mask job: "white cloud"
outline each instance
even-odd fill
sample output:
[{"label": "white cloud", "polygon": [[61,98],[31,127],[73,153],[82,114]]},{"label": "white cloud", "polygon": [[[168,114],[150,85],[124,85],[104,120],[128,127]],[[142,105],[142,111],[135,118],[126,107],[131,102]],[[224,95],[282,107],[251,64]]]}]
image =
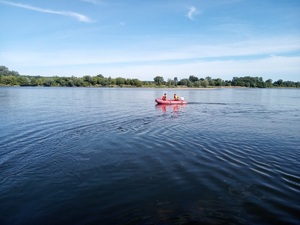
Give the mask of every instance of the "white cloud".
[{"label": "white cloud", "polygon": [[2,3],[7,4],[12,6],[26,9],[34,11],[42,12],[43,13],[54,14],[71,17],[76,19],[82,22],[92,22],[92,20],[86,16],[75,12],[67,11],[54,11],[56,10],[45,9],[33,6],[20,3],[16,3],[7,1],[0,1],[0,3]]},{"label": "white cloud", "polygon": [[280,79],[286,80],[299,81],[299,77],[300,69],[298,65],[300,64],[300,57],[286,57],[272,56],[267,58],[252,60],[242,60],[238,61],[232,60],[224,60],[204,61],[200,60],[195,62],[185,62],[173,64],[168,64],[154,63],[149,65],[145,64],[105,65],[92,65],[90,68],[90,74],[94,74],[101,73],[105,75],[114,77],[122,75],[133,78],[134,77],[143,80],[152,80],[157,75],[163,76],[165,80],[176,76],[180,79],[185,78],[192,74],[198,77],[203,77],[210,76],[214,78],[231,79],[235,76],[254,76],[263,77],[264,80],[269,79],[277,80]]},{"label": "white cloud", "polygon": [[[134,42],[134,46],[125,44],[120,48],[110,44],[85,47],[72,48],[63,50],[59,48],[45,49],[43,51],[40,49],[21,47],[14,50],[9,48],[0,52],[0,62],[5,65],[22,74],[61,75],[67,76],[74,75],[82,76],[84,74],[95,75],[101,73],[108,76],[124,76],[130,78],[134,77],[144,80],[152,80],[155,75],[162,75],[166,78],[174,76],[183,76],[191,74],[198,76],[210,76],[215,78],[217,76],[223,79],[232,79],[233,76],[261,76],[265,79],[270,78],[274,80],[280,79],[298,81],[300,72],[300,59],[299,55],[300,47],[299,37],[286,36],[261,39],[255,39],[245,40],[241,42],[214,43],[202,43],[200,46],[198,42],[182,42],[176,38],[164,40]],[[171,45],[165,45],[167,41]]]},{"label": "white cloud", "polygon": [[[231,58],[223,59],[218,58],[190,60],[181,60],[175,61],[169,60],[165,61],[160,59],[154,62],[155,55],[126,55],[126,53],[119,52],[118,58],[116,53],[108,54],[97,54],[94,52],[51,52],[38,52],[34,53],[22,52],[15,53],[9,52],[0,56],[0,60],[6,65],[22,74],[71,76],[71,75],[82,76],[85,74],[95,75],[100,73],[111,77],[123,76],[129,78],[137,78],[143,80],[152,80],[155,75],[162,75],[165,79],[177,76],[181,79],[186,77],[191,74],[200,77],[210,76],[214,78],[231,79],[235,76],[254,76],[263,77],[265,80],[270,78],[274,80],[282,79],[285,80],[299,81],[300,67],[300,56],[278,56],[274,55],[253,59],[240,59],[236,60]],[[153,61],[144,61],[153,59]]]},{"label": "white cloud", "polygon": [[[45,48],[44,52],[39,49],[30,48],[30,52],[27,48],[21,48],[14,50],[8,48],[0,53],[0,60],[7,60],[12,62],[25,63],[29,63],[30,61],[34,64],[38,64],[52,66],[67,65],[82,64],[114,64],[118,63],[122,64],[127,63],[133,64],[142,63],[162,63],[174,61],[194,61],[196,60],[215,61],[219,59],[233,59],[237,60],[244,59],[263,58],[272,55],[284,55],[288,53],[300,51],[300,45],[298,38],[286,37],[261,40],[251,40],[233,43],[218,43],[200,45],[191,43],[182,45],[175,41],[169,48],[164,44],[156,46],[157,42],[151,43],[147,42],[134,43],[136,48],[130,45],[123,45],[123,48],[118,48],[111,46],[94,46],[86,48],[64,50],[58,49],[49,49]],[[168,40],[170,44],[173,41]],[[172,47],[176,45],[178,47]]]},{"label": "white cloud", "polygon": [[197,7],[191,6],[191,8],[190,6],[186,15],[190,20],[194,20],[195,18],[199,13],[199,11],[195,8]]}]

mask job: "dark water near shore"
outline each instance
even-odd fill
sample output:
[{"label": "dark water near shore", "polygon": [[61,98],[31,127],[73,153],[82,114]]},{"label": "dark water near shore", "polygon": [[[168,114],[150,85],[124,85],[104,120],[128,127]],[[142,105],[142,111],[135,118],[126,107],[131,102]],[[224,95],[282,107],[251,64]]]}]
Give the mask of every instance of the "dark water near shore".
[{"label": "dark water near shore", "polygon": [[1,87],[0,95],[0,224],[92,224],[119,225],[220,224],[300,224],[300,89],[227,89],[205,90],[176,90],[177,95],[185,97],[189,104],[185,106],[156,106],[154,100],[166,91],[169,96],[174,95],[174,90],[150,89],[57,88],[13,88]]}]

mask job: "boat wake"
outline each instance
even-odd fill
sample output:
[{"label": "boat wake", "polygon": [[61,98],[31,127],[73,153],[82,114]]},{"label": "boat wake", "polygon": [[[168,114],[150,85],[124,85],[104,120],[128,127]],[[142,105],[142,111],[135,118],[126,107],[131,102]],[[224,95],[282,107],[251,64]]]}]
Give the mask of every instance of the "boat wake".
[{"label": "boat wake", "polygon": [[225,103],[217,103],[203,102],[188,102],[189,105],[229,105]]}]

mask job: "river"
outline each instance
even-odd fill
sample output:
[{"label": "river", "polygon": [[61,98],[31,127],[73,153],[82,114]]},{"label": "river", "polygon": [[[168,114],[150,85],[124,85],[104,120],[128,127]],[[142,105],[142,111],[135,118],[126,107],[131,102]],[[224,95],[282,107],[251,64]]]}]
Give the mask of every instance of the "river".
[{"label": "river", "polygon": [[[129,225],[246,224],[300,224],[300,89],[254,89],[242,88],[198,89],[86,88],[0,87],[0,225],[32,224],[79,224]],[[189,104],[182,106],[156,106],[154,99],[162,96],[165,91],[170,98],[175,93],[186,100]]]}]

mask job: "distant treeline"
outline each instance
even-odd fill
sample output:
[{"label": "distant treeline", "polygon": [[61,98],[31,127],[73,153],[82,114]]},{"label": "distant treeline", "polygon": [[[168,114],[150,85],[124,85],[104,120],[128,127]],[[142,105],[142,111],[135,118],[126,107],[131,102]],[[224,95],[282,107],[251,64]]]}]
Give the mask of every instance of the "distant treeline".
[{"label": "distant treeline", "polygon": [[128,79],[120,77],[115,78],[105,77],[101,74],[94,76],[86,75],[82,77],[62,77],[58,76],[50,77],[39,76],[21,75],[15,71],[10,71],[6,66],[0,66],[0,86],[41,86],[52,87],[50,86],[59,87],[113,87],[117,86],[122,87],[178,87],[176,86],[185,87],[206,88],[213,87],[232,86],[256,88],[288,87],[300,88],[300,82],[278,80],[274,82],[270,79],[263,81],[262,77],[252,77],[248,76],[242,77],[235,77],[231,80],[214,79],[210,77],[203,78],[199,78],[193,75],[191,75],[187,78],[179,80],[175,77],[166,81],[162,76],[158,76],[154,77],[153,81],[141,81],[138,79]]}]

